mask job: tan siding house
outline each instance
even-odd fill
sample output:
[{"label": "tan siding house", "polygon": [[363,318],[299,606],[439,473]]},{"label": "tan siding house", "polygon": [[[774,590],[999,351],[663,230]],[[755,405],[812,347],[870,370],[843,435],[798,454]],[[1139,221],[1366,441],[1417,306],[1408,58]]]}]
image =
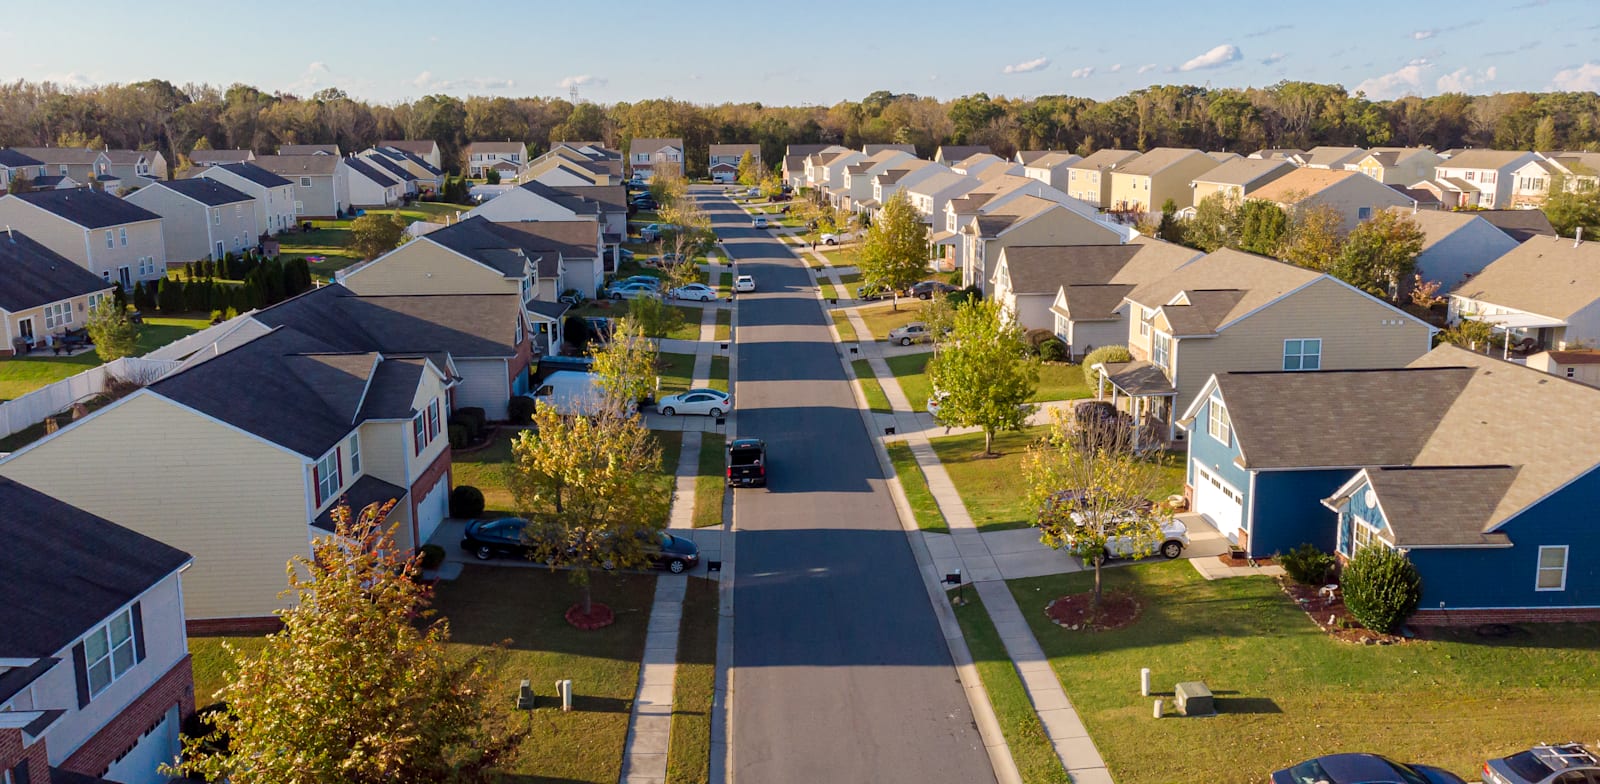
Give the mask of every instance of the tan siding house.
[{"label": "tan siding house", "polygon": [[1102,209],[1108,209],[1112,203],[1112,188],[1111,171],[1116,166],[1137,158],[1138,152],[1105,148],[1067,166],[1067,181],[1065,190],[1069,196]]},{"label": "tan siding house", "polygon": [[0,235],[0,320],[3,324],[0,346],[0,356],[52,347],[56,336],[81,329],[86,325],[90,312],[102,298],[110,297],[112,289],[103,279],[74,264],[21,232],[14,230]]},{"label": "tan siding house", "polygon": [[1194,203],[1190,184],[1202,175],[1220,166],[1224,161],[1198,150],[1175,148],[1156,148],[1135,159],[1113,166],[1110,172],[1111,186],[1108,208],[1119,212],[1142,213],[1158,213],[1169,199],[1180,208]]},{"label": "tan siding house", "polygon": [[1341,219],[1340,230],[1347,232],[1383,210],[1394,208],[1414,209],[1416,200],[1357,171],[1301,168],[1288,173],[1254,192],[1249,198],[1273,202],[1288,211],[1303,207],[1327,206],[1336,211]]},{"label": "tan siding house", "polygon": [[126,200],[160,216],[165,246],[170,259],[179,261],[220,260],[227,254],[240,254],[256,246],[261,230],[258,223],[255,200],[250,196],[218,181],[205,178],[153,183],[129,195]]},{"label": "tan siding house", "polygon": [[160,216],[116,197],[95,191],[77,189],[10,194],[0,199],[0,226],[10,226],[111,283],[122,283],[125,289],[131,289],[135,282],[164,278],[167,257]]}]

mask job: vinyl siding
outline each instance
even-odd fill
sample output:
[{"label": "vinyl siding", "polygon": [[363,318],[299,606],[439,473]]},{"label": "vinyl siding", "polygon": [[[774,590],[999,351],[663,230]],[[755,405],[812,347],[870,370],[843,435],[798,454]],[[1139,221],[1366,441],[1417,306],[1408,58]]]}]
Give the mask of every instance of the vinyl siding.
[{"label": "vinyl siding", "polygon": [[985,244],[983,253],[984,267],[978,268],[976,257],[969,261],[974,267],[974,276],[987,296],[993,292],[992,274],[1004,248],[1034,246],[1072,246],[1117,243],[1121,237],[1113,230],[1063,207],[1054,207],[1007,230],[995,238],[978,240]]},{"label": "vinyl siding", "polygon": [[1413,206],[1413,200],[1367,177],[1350,177],[1305,200],[1301,205],[1324,205],[1332,207],[1340,214],[1342,220],[1341,231],[1348,231],[1355,228],[1360,222],[1360,209],[1369,208],[1371,216],[1390,207],[1402,207],[1408,209]]},{"label": "vinyl siding", "polygon": [[398,486],[405,487],[409,483],[408,460],[412,450],[411,423],[407,420],[402,422],[366,422],[360,428],[362,468],[364,473]]},{"label": "vinyl siding", "polygon": [[1490,263],[1516,247],[1518,243],[1486,221],[1475,219],[1417,256],[1416,271],[1425,280],[1436,281],[1442,284],[1441,289],[1447,292],[1456,288],[1470,275],[1478,274]]},{"label": "vinyl siding", "polygon": [[[91,266],[83,228],[57,217],[18,198],[0,198],[0,223],[22,233],[81,266],[99,275],[101,269]],[[96,238],[100,243],[100,249],[104,249],[103,232]]]},{"label": "vinyl siding", "polygon": [[[215,242],[223,241],[225,252],[236,253],[253,246],[259,233],[254,200],[237,207],[231,204],[213,208],[202,205],[163,187],[142,188],[130,196],[129,201],[162,216],[161,226],[166,251],[170,260],[185,262],[216,258]],[[220,223],[213,223],[210,217],[213,209],[220,211]]]},{"label": "vinyl siding", "polygon": [[1324,552],[1333,552],[1336,542],[1338,519],[1335,513],[1320,504],[1321,499],[1331,496],[1355,474],[1353,468],[1303,471],[1262,471],[1256,473],[1249,547],[1252,557],[1264,557],[1286,552],[1304,543],[1310,543]]},{"label": "vinyl siding", "polygon": [[421,240],[406,244],[375,262],[364,266],[344,278],[343,285],[360,295],[429,294],[480,294],[519,293],[519,282],[504,277],[497,271],[472,261],[429,241]]},{"label": "vinyl siding", "polygon": [[484,408],[488,419],[502,421],[506,419],[510,385],[508,375],[507,363],[503,360],[467,360],[456,358],[456,365],[462,379],[453,394],[457,408],[476,407]]},{"label": "vinyl siding", "polygon": [[[9,351],[12,347],[11,340],[20,335],[19,322],[25,319],[31,318],[35,340],[42,340],[45,336],[58,334],[68,330],[86,327],[89,315],[88,308],[89,294],[64,300],[71,304],[70,320],[64,324],[58,324],[53,327],[46,327],[44,307],[33,308],[12,313],[0,311],[5,323],[4,343],[0,347]],[[111,295],[110,288],[103,293],[108,299]]]}]

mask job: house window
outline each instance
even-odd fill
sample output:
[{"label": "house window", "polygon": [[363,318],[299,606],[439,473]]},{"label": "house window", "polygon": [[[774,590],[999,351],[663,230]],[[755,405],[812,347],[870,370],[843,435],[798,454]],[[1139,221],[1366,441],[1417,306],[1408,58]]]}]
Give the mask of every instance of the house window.
[{"label": "house window", "polygon": [[1570,379],[1575,377],[1575,367],[1569,367],[1565,369],[1565,377]]},{"label": "house window", "polygon": [[44,308],[45,320],[45,325],[48,330],[71,323],[72,313],[70,303],[58,303],[49,305]]},{"label": "house window", "polygon": [[427,433],[427,427],[424,413],[419,412],[413,419],[414,454],[419,455],[423,452],[427,445],[429,439]]},{"label": "house window", "polygon": [[1359,220],[1364,221],[1372,217],[1372,207],[1359,207],[1357,215]]},{"label": "house window", "polygon": [[1565,582],[1568,560],[1568,546],[1564,545],[1540,546],[1538,553],[1536,591],[1564,591]]},{"label": "house window", "polygon": [[1473,181],[1475,178],[1475,172],[1471,171],[1466,171],[1464,177],[1464,179],[1468,181]]},{"label": "house window", "polygon": [[1384,544],[1378,537],[1376,529],[1359,517],[1354,517],[1351,532],[1351,540],[1350,555],[1352,556],[1361,549],[1375,543]]},{"label": "house window", "polygon": [[1209,400],[1207,431],[1210,436],[1225,445],[1231,445],[1231,425],[1225,405],[1219,397],[1213,397]]},{"label": "house window", "polygon": [[1283,370],[1288,371],[1313,370],[1320,370],[1321,339],[1291,339],[1284,342]]},{"label": "house window", "polygon": [[100,694],[112,683],[127,673],[136,663],[136,653],[131,608],[119,613],[106,623],[93,631],[83,640],[87,681],[91,697]]},{"label": "house window", "polygon": [[1152,362],[1164,370],[1169,367],[1171,344],[1170,336],[1157,330],[1152,337]]},{"label": "house window", "polygon": [[514,335],[514,346],[520,346],[523,341],[524,333],[522,321],[521,322],[520,316],[517,320]]},{"label": "house window", "polygon": [[358,433],[353,433],[348,441],[348,447],[350,451],[350,469],[352,476],[356,476],[360,474],[361,470],[361,464],[360,441]]},{"label": "house window", "polygon": [[319,507],[328,500],[336,496],[342,485],[342,467],[340,463],[339,449],[336,448],[319,460],[314,468],[317,484],[317,503]]},{"label": "house window", "polygon": [[1153,315],[1152,311],[1141,308],[1141,317],[1139,323],[1139,335],[1142,337],[1148,337],[1150,333],[1150,321]]},{"label": "house window", "polygon": [[113,232],[108,229],[105,233],[106,248],[111,249],[115,247],[115,241]]},{"label": "house window", "polygon": [[429,404],[427,412],[428,416],[429,438],[430,440],[438,436],[441,431],[440,424],[440,404],[437,398]]},{"label": "house window", "polygon": [[119,229],[119,237],[120,245],[124,247],[128,246],[128,239],[127,230],[125,227]]},{"label": "house window", "polygon": [[217,225],[220,226],[221,220],[221,212],[220,208],[214,208],[212,211],[213,225]]},{"label": "house window", "polygon": [[299,178],[300,187],[305,188],[311,187],[311,178],[306,177]]}]

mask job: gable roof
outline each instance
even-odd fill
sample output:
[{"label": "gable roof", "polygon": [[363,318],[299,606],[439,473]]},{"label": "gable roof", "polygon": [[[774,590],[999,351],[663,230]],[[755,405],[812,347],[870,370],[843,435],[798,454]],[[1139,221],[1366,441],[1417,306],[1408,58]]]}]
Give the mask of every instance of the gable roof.
[{"label": "gable roof", "polygon": [[160,216],[136,205],[103,192],[86,189],[69,189],[65,190],[41,190],[20,194],[8,194],[4,199],[19,199],[86,229],[98,229],[139,222],[160,220]]},{"label": "gable roof", "polygon": [[1520,244],[1497,259],[1452,291],[1453,295],[1558,319],[1565,319],[1600,300],[1600,243],[1582,242],[1556,237],[1537,237]]},{"label": "gable roof", "polygon": [[1296,167],[1284,160],[1240,158],[1235,158],[1194,178],[1197,183],[1229,185],[1244,187],[1266,178],[1281,176]]},{"label": "gable roof", "polygon": [[[1170,321],[1179,320],[1186,329],[1176,334],[1209,334],[1321,277],[1319,273],[1250,253],[1224,248],[1202,256],[1180,267],[1171,274],[1139,286],[1129,295],[1129,299],[1146,308],[1161,309]],[[1170,305],[1181,296],[1187,297],[1190,305]]]},{"label": "gable roof", "polygon": [[1476,222],[1487,226],[1475,213],[1468,211],[1416,210],[1394,207],[1389,210],[1404,215],[1419,226],[1424,234],[1424,239],[1421,252],[1426,252],[1458,232],[1468,228]]},{"label": "gable roof", "polygon": [[10,479],[0,478],[0,538],[5,542],[6,580],[0,580],[0,627],[7,631],[0,639],[0,658],[47,658],[68,647],[97,624],[190,561],[189,554],[70,505]]},{"label": "gable roof", "polygon": [[279,146],[278,155],[310,155],[317,154],[338,156],[340,152],[337,144],[288,144]]},{"label": "gable roof", "polygon": [[887,151],[894,151],[903,152],[914,156],[916,154],[915,145],[911,144],[899,144],[889,143],[887,144],[863,144],[861,151],[865,154],[870,156]]},{"label": "gable roof", "polygon": [[989,145],[941,145],[935,152],[937,157],[948,163],[963,160],[981,153],[993,153]]},{"label": "gable roof", "polygon": [[252,150],[239,149],[207,150],[193,149],[188,156],[192,163],[198,166],[203,165],[223,163],[236,163],[254,160],[254,154]]},{"label": "gable roof", "polygon": [[594,215],[600,213],[600,206],[598,202],[568,192],[562,189],[535,180],[519,185],[522,189],[559,205],[578,215]]},{"label": "gable roof", "polygon": [[263,155],[256,158],[253,162],[258,166],[272,172],[286,177],[303,176],[330,176],[335,173],[339,164],[343,160],[340,156],[326,155]]},{"label": "gable roof", "polygon": [[728,144],[709,144],[709,156],[740,156],[747,152],[751,153],[753,158],[760,158],[760,144],[750,144],[732,143]]},{"label": "gable roof", "polygon": [[664,148],[670,147],[682,151],[684,147],[683,140],[679,138],[635,138],[630,140],[630,154],[640,154],[644,153],[653,154]]},{"label": "gable roof", "polygon": [[[1164,170],[1196,156],[1207,157],[1203,152],[1194,149],[1178,148],[1155,148],[1132,160],[1114,165],[1113,173],[1146,176],[1156,175]],[[1216,159],[1210,159],[1214,164]]]},{"label": "gable roof", "polygon": [[468,144],[467,148],[469,153],[515,153],[522,154],[526,152],[526,145],[521,142],[508,141],[475,141]]},{"label": "gable roof", "polygon": [[1039,152],[1018,153],[1019,156],[1032,156],[1023,158],[1025,168],[1050,169],[1070,165],[1083,159],[1079,155],[1067,152],[1043,151]]},{"label": "gable roof", "polygon": [[1367,151],[1359,147],[1339,146],[1317,146],[1301,154],[1295,156],[1303,166],[1319,167],[1326,167],[1339,170],[1344,164],[1354,162],[1365,156]]},{"label": "gable roof", "polygon": [[595,203],[602,212],[627,212],[628,202],[626,185],[593,185],[591,186],[552,186],[556,191]]},{"label": "gable roof", "polygon": [[109,290],[112,285],[93,273],[35,241],[22,232],[14,230],[0,234],[0,309],[14,313],[75,297]]},{"label": "gable roof", "polygon": [[521,242],[516,235],[508,235],[496,229],[497,225],[480,216],[472,216],[423,235],[425,239],[494,269],[505,277],[519,279],[525,275],[530,259],[537,263],[538,254]]},{"label": "gable roof", "polygon": [[1546,214],[1541,210],[1509,209],[1511,210],[1477,210],[1473,213],[1519,242],[1525,242],[1536,237],[1558,237]]},{"label": "gable roof", "polygon": [[154,182],[147,188],[165,188],[208,207],[213,207],[244,202],[253,202],[254,198],[218,181],[202,178]]},{"label": "gable roof", "polygon": [[135,165],[141,160],[154,161],[156,157],[160,156],[160,152],[123,149],[106,149],[102,151],[112,165]]},{"label": "gable roof", "polygon": [[1007,271],[1011,288],[1016,294],[1054,294],[1063,286],[1107,284],[1141,248],[1135,244],[1108,244],[1075,246],[1013,246],[1001,250],[1001,262]]},{"label": "gable roof", "polygon": [[1294,205],[1318,195],[1330,188],[1359,177],[1376,185],[1381,185],[1371,178],[1359,172],[1339,169],[1315,169],[1302,167],[1287,173],[1255,190],[1249,197],[1287,205]]},{"label": "gable roof", "polygon": [[415,181],[419,179],[416,175],[402,166],[387,154],[379,152],[364,156],[358,159],[373,165],[394,180],[401,182]]},{"label": "gable roof", "polygon": [[395,180],[364,159],[358,158],[348,158],[346,164],[350,170],[366,178],[381,187],[387,188],[400,184]]},{"label": "gable roof", "polygon": [[72,147],[17,147],[11,148],[22,154],[38,160],[48,165],[92,165],[98,159],[100,152],[96,150]]},{"label": "gable roof", "polygon": [[419,156],[423,156],[434,153],[438,150],[437,142],[430,140],[390,140],[380,140],[379,147],[390,147]]},{"label": "gable roof", "polygon": [[30,166],[39,166],[44,165],[42,162],[13,148],[0,148],[0,166],[12,168]]},{"label": "gable roof", "polygon": [[1049,210],[1059,208],[1077,216],[1077,213],[1067,209],[1057,202],[1030,195],[1022,195],[991,212],[978,215],[963,228],[964,233],[974,233],[982,237],[995,237],[1007,230]]},{"label": "gable roof", "polygon": [[1485,149],[1468,149],[1453,155],[1437,165],[1441,168],[1456,169],[1500,169],[1515,164],[1524,157],[1532,154],[1528,152]]},{"label": "gable roof", "polygon": [[1391,184],[1389,187],[1404,196],[1417,202],[1419,206],[1437,212],[1442,204],[1437,193],[1425,187],[1408,187]]},{"label": "gable roof", "polygon": [[524,221],[494,224],[497,230],[505,236],[517,236],[521,242],[537,251],[556,251],[568,259],[596,258],[600,251],[597,245],[598,227],[594,221]]},{"label": "gable roof", "polygon": [[1099,150],[1084,158],[1068,165],[1069,169],[1091,170],[1102,171],[1139,156],[1139,152],[1107,148]]},{"label": "gable roof", "polygon": [[[265,188],[272,188],[293,185],[291,181],[250,162],[217,164],[206,169],[220,169]],[[205,176],[204,170],[199,176]]]}]

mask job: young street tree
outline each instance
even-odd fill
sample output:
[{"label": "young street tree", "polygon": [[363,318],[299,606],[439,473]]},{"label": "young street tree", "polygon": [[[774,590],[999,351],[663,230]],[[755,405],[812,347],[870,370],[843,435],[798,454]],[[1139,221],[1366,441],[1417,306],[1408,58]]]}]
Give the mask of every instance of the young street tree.
[{"label": "young street tree", "polygon": [[86,327],[89,337],[101,359],[106,362],[134,355],[140,331],[128,316],[126,307],[111,301],[103,301],[90,311]]},{"label": "young street tree", "polygon": [[352,221],[348,241],[349,247],[361,255],[364,260],[371,260],[392,250],[398,246],[405,235],[406,224],[397,212],[391,215],[369,214],[361,216]]},{"label": "young street tree", "polygon": [[1134,557],[1151,555],[1160,542],[1160,530],[1167,514],[1161,506],[1148,504],[1147,499],[1161,486],[1160,464],[1139,455],[1135,449],[1136,432],[1130,421],[1118,418],[1078,426],[1066,412],[1056,411],[1047,435],[1029,450],[1025,463],[1029,504],[1037,511],[1034,525],[1039,529],[1042,542],[1055,549],[1065,547],[1094,568],[1093,606],[1099,608],[1102,592],[1101,571],[1110,537],[1127,538]]},{"label": "young street tree", "polygon": [[1329,272],[1336,277],[1376,297],[1394,299],[1400,297],[1400,283],[1411,278],[1426,236],[1414,219],[1394,210],[1384,210],[1358,225],[1346,238],[1338,256]]},{"label": "young street tree", "polygon": [[657,297],[641,296],[628,302],[629,310],[627,319],[635,323],[646,337],[657,339],[664,338],[682,323],[683,317],[679,310],[667,304]]},{"label": "young street tree", "polygon": [[737,179],[739,184],[749,187],[753,187],[759,184],[762,174],[761,169],[755,163],[752,155],[748,151],[742,154],[737,165]]},{"label": "young street tree", "polygon": [[898,310],[899,292],[920,281],[928,270],[928,246],[927,229],[903,192],[896,192],[884,206],[880,215],[868,231],[860,253],[860,269],[862,281],[868,285],[881,285],[893,292],[893,309]]},{"label": "young street tree", "polygon": [[665,524],[671,493],[663,491],[658,477],[661,467],[660,448],[640,417],[625,417],[608,410],[595,417],[563,417],[554,408],[540,404],[533,415],[534,430],[523,430],[512,444],[513,464],[507,469],[508,482],[519,511],[531,522],[524,533],[533,561],[570,569],[571,581],[582,590],[581,613],[593,617],[591,574],[594,569],[634,569],[648,564],[647,543]]},{"label": "young street tree", "polygon": [[606,408],[617,411],[626,411],[629,403],[645,399],[654,389],[655,355],[651,341],[633,318],[625,317],[615,324],[608,344],[593,353],[593,372],[606,399]]},{"label": "young street tree", "polygon": [[1036,389],[1038,378],[1037,361],[1029,357],[1023,331],[1019,325],[1002,321],[1000,309],[994,302],[977,300],[964,303],[956,308],[948,335],[936,336],[936,351],[926,367],[933,388],[945,394],[936,419],[949,426],[982,428],[985,436],[983,456],[993,456],[993,437],[996,432],[1021,430],[1036,407],[1026,403]]},{"label": "young street tree", "polygon": [[523,734],[494,735],[488,729],[492,706],[490,668],[496,651],[465,657],[447,649],[451,631],[445,619],[427,620],[431,588],[413,577],[419,556],[402,554],[385,519],[394,501],[352,514],[347,506],[335,510],[336,534],[313,540],[311,557],[296,556],[287,570],[289,608],[278,613],[283,625],[254,657],[229,648],[237,664],[221,694],[227,708],[213,717],[214,732],[202,738],[184,738],[185,758],[177,770],[210,781],[228,780],[236,784],[375,784],[398,781],[483,782],[498,780],[492,768],[515,748]]}]

